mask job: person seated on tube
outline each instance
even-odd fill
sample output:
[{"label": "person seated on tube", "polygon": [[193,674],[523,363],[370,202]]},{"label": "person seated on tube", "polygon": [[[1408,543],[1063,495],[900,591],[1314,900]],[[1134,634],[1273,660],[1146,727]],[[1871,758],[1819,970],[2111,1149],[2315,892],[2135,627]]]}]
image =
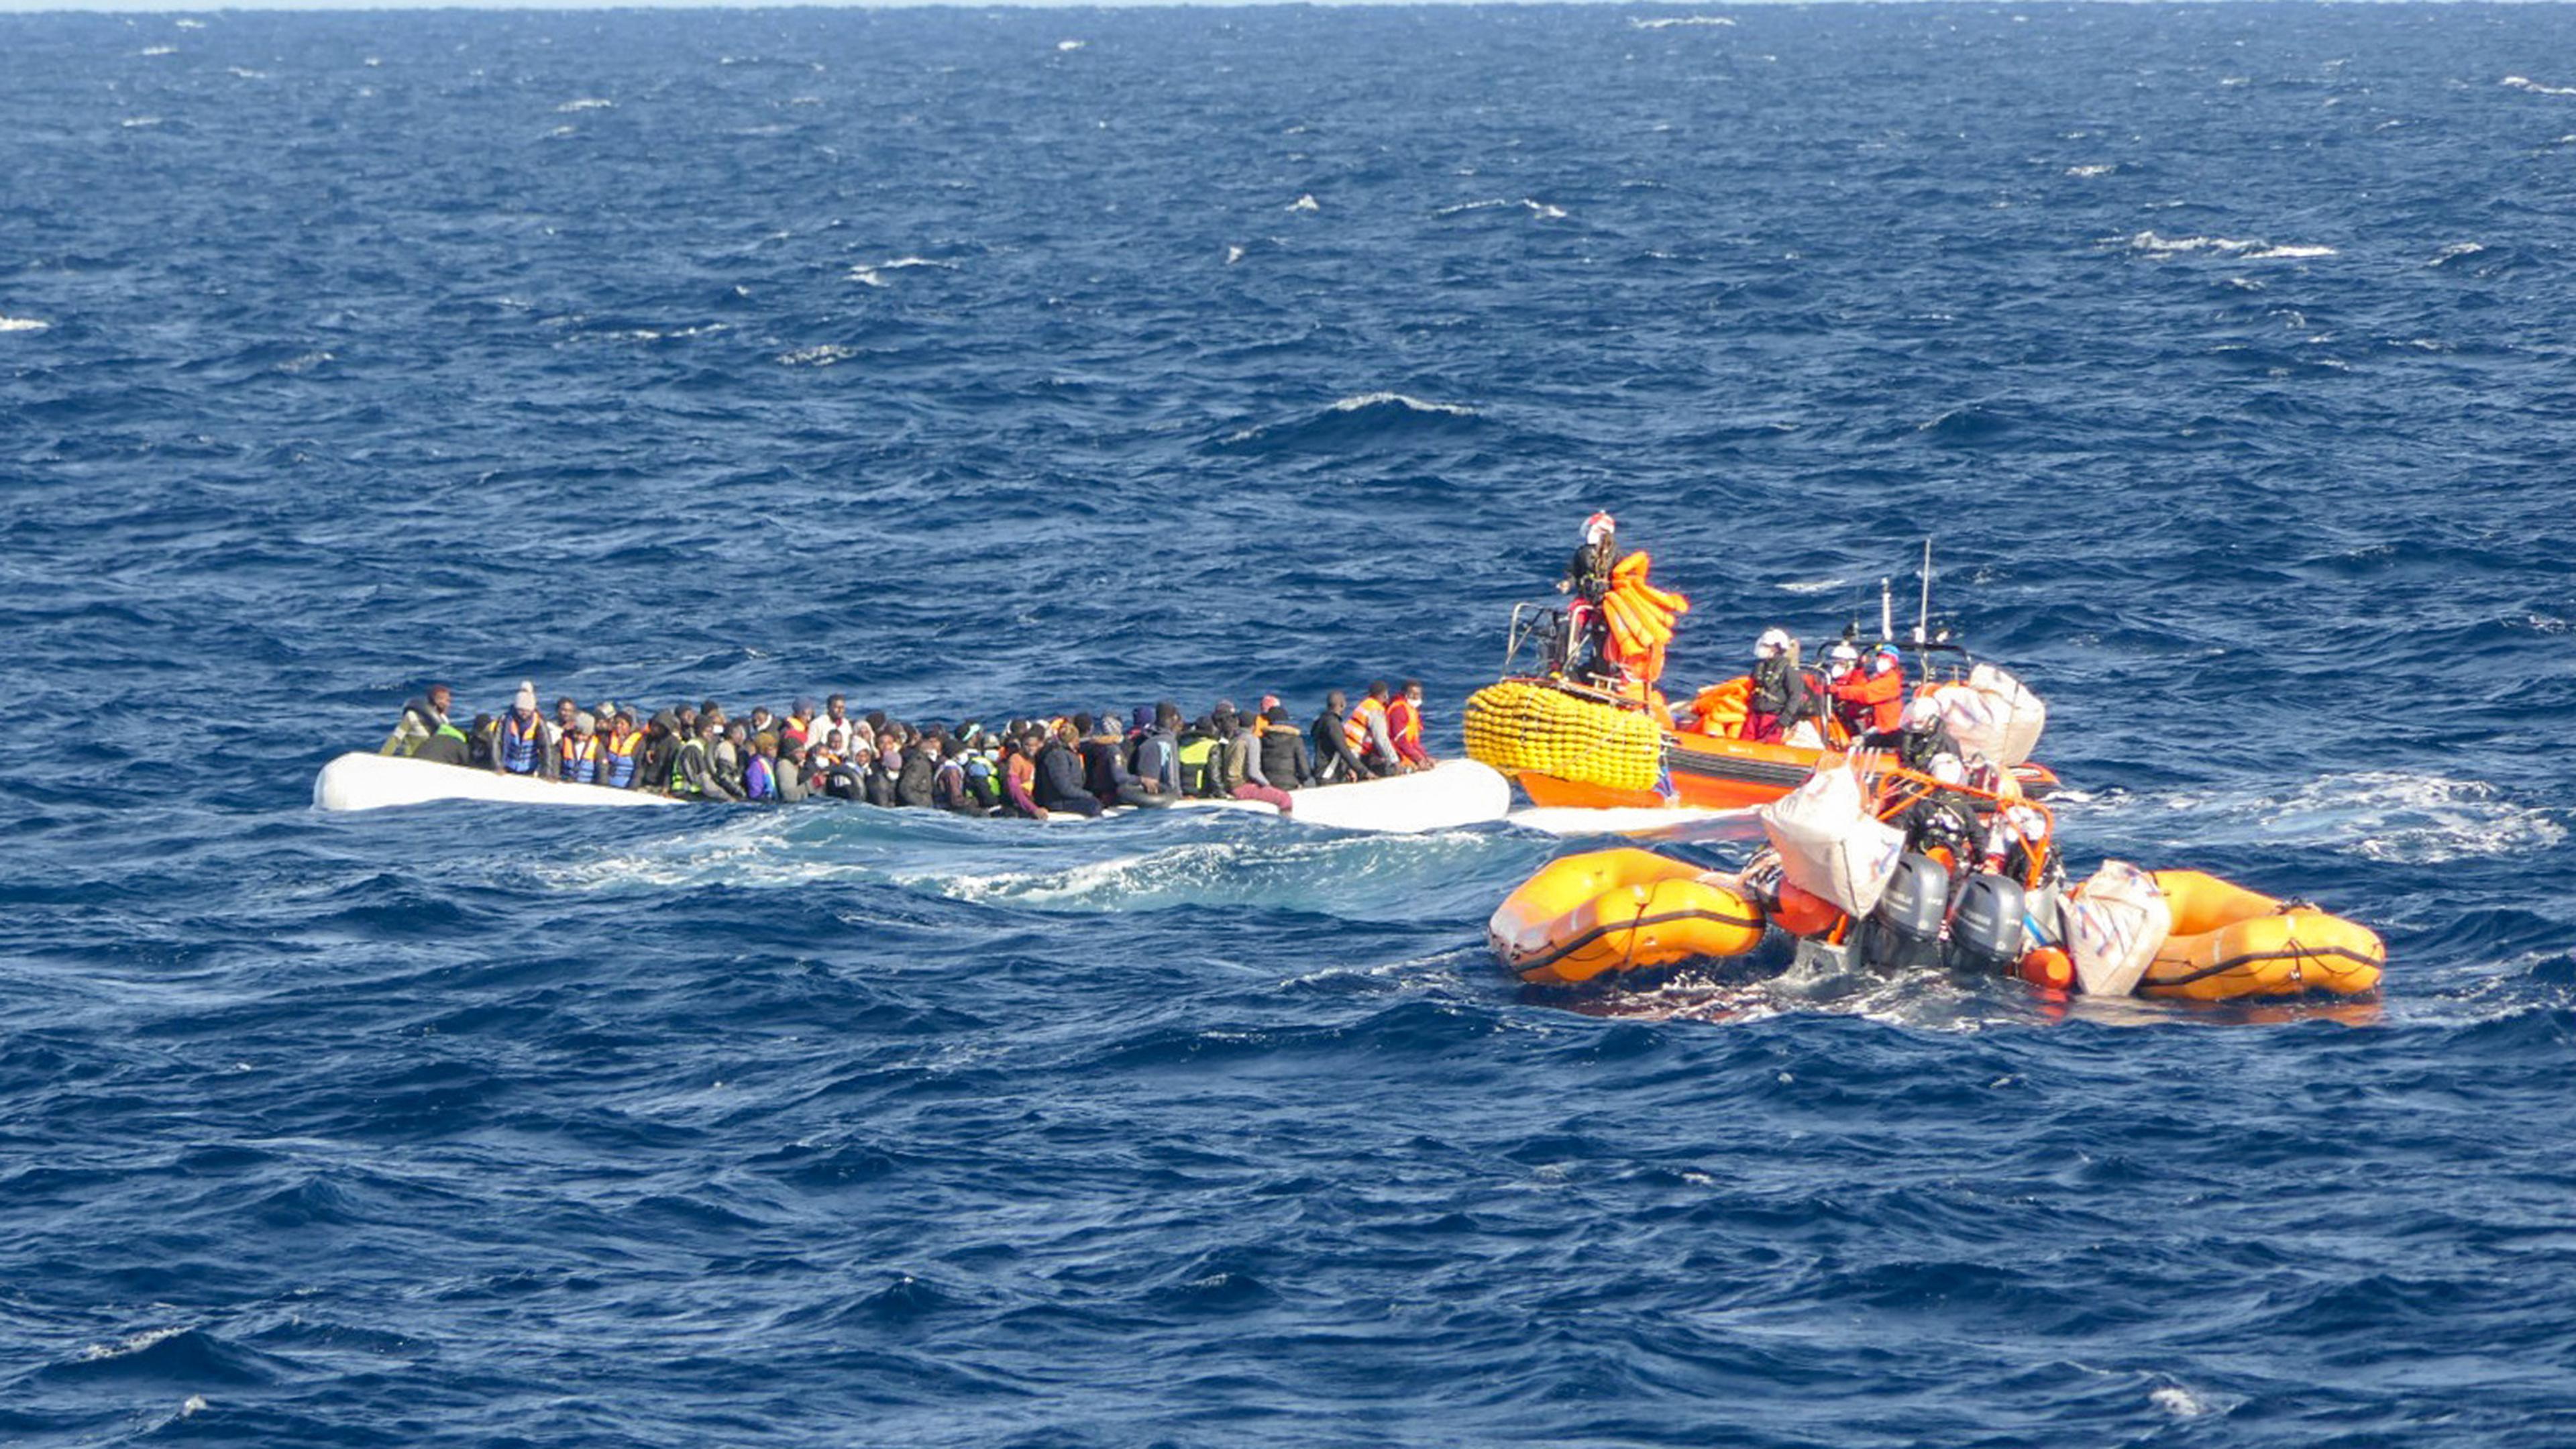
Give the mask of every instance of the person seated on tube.
[{"label": "person seated on tube", "polygon": [[1327,693],[1323,709],[1310,728],[1312,767],[1318,784],[1332,784],[1374,778],[1376,774],[1352,740],[1346,695],[1340,689]]},{"label": "person seated on tube", "polygon": [[586,711],[576,711],[570,725],[557,740],[557,778],[569,783],[591,785],[599,783],[605,756],[605,746],[598,736],[594,716]]},{"label": "person seated on tube", "polygon": [[[1114,715],[1103,721],[1088,712],[1077,712],[1070,721],[1069,736],[1081,762],[1081,786],[1096,803],[1104,807],[1123,805],[1167,805],[1173,802],[1161,799],[1129,770],[1126,763],[1126,741]],[[1042,792],[1040,800],[1050,808],[1065,808]]]},{"label": "person seated on tube", "polygon": [[1036,799],[1038,779],[1036,762],[1045,747],[1048,736],[1039,728],[1031,726],[1014,735],[1005,763],[1004,786],[1007,813],[1016,817],[1040,820],[1049,818],[1048,812]]},{"label": "person seated on tube", "polygon": [[1080,749],[1083,727],[1090,725],[1088,714],[1058,722],[1036,755],[1036,803],[1047,811],[1096,816],[1104,809],[1099,798],[1085,788],[1084,760]]},{"label": "person seated on tube", "polygon": [[774,734],[763,733],[753,736],[746,742],[743,763],[744,797],[749,802],[775,803],[778,797],[776,783],[778,764],[776,753],[777,746]]},{"label": "person seated on tube", "polygon": [[635,710],[631,705],[612,709],[605,717],[606,731],[602,741],[603,755],[599,783],[609,789],[634,789],[642,778],[647,738],[637,727]]},{"label": "person seated on tube", "polygon": [[1159,801],[1168,804],[1181,798],[1183,792],[1179,753],[1179,732],[1183,722],[1176,702],[1165,700],[1157,703],[1144,723],[1144,732],[1132,741],[1130,768],[1140,781],[1154,788]]},{"label": "person seated on tube", "polygon": [[777,752],[773,780],[779,804],[795,804],[805,800],[810,794],[809,775],[805,759],[805,747],[800,739],[789,737],[780,741]]},{"label": "person seated on tube", "polygon": [[1284,705],[1273,704],[1258,723],[1259,737],[1259,777],[1273,789],[1286,791],[1304,788],[1317,783],[1305,745],[1304,735],[1292,721]]},{"label": "person seated on tube", "polygon": [[1435,763],[1422,742],[1423,716],[1422,712],[1423,688],[1419,680],[1407,678],[1388,705],[1386,718],[1387,732],[1397,754],[1410,770],[1431,769]]},{"label": "person seated on tube", "polygon": [[420,696],[407,702],[397,724],[380,747],[378,754],[386,756],[416,757],[421,746],[438,734],[440,728],[447,725],[452,702],[452,690],[445,683],[434,683]]},{"label": "person seated on tube", "polygon": [[1372,777],[1380,778],[1407,772],[1409,768],[1395,750],[1387,724],[1390,689],[1385,680],[1375,680],[1368,685],[1363,699],[1345,721],[1346,739]]},{"label": "person seated on tube", "polygon": [[953,814],[979,816],[988,812],[975,797],[968,784],[965,761],[970,752],[963,739],[949,736],[939,739],[939,760],[933,771],[930,793],[930,806]]},{"label": "person seated on tube", "polygon": [[553,734],[538,714],[536,690],[532,682],[523,681],[515,696],[511,710],[496,722],[492,748],[492,767],[495,772],[552,779],[557,775]]}]

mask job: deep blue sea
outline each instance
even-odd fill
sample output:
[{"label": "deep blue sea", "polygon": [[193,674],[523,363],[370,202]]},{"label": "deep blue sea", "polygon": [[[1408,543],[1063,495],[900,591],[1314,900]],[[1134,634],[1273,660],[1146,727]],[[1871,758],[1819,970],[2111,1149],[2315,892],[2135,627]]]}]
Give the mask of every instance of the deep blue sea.
[{"label": "deep blue sea", "polygon": [[[0,770],[0,1440],[15,1445],[528,1446],[2551,1446],[2576,1442],[2576,875],[2566,737],[2576,706],[2576,11],[2563,6],[2234,4],[0,16]],[[1484,954],[1487,913],[1566,841],[1501,825],[1408,839],[1217,814],[1046,829],[845,807],[637,812],[459,805],[326,817],[311,779],[435,678],[486,710],[530,677],[546,696],[771,704],[844,688],[857,708],[942,719],[1281,692],[1304,718],[1325,689],[1418,674],[1445,753],[1465,694],[1497,673],[1509,604],[1545,592],[1595,507],[1692,600],[1675,679],[1734,674],[1761,626],[1832,634],[1935,538],[1937,607],[2048,697],[2071,856],[2203,868],[2368,921],[2392,950],[2381,1001],[2267,1012],[2044,1002],[2010,984],[1773,977],[1779,960],[1598,999],[1525,996]]]}]

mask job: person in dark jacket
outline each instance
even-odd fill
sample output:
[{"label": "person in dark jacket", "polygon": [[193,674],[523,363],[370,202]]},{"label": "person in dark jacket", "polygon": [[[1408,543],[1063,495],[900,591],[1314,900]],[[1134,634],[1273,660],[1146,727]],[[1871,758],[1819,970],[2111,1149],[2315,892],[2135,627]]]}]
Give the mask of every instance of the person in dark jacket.
[{"label": "person in dark jacket", "polygon": [[1182,722],[1178,704],[1167,700],[1157,704],[1148,724],[1147,732],[1135,741],[1133,770],[1138,779],[1154,789],[1160,800],[1167,803],[1183,796],[1178,737]]},{"label": "person in dark jacket", "polygon": [[1262,777],[1270,787],[1284,791],[1302,788],[1314,783],[1314,776],[1301,731],[1292,722],[1284,705],[1273,705],[1260,723],[1260,769]]},{"label": "person in dark jacket", "polygon": [[1337,689],[1327,695],[1324,708],[1311,726],[1312,766],[1317,783],[1327,784],[1370,779],[1376,774],[1348,743],[1347,697]]},{"label": "person in dark jacket", "polygon": [[986,808],[975,796],[968,782],[965,766],[968,748],[962,739],[944,738],[940,744],[941,757],[933,773],[931,804],[936,808],[960,815],[980,816],[986,813]]},{"label": "person in dark jacket", "polygon": [[1964,752],[1944,724],[1937,701],[1919,695],[1905,704],[1898,729],[1891,731],[1876,731],[1863,736],[1857,743],[1859,749],[1889,751],[1901,767],[1929,776],[1940,772],[1940,761],[1946,756],[1953,771],[1963,768]]},{"label": "person in dark jacket", "polygon": [[902,760],[895,777],[895,799],[899,805],[911,808],[932,808],[937,805],[935,784],[942,763],[933,737],[911,739],[902,749]]},{"label": "person in dark jacket", "polygon": [[806,750],[801,740],[789,738],[777,750],[773,782],[778,802],[782,804],[799,803],[808,797]]},{"label": "person in dark jacket", "polygon": [[1069,720],[1037,751],[1035,803],[1043,809],[1097,817],[1103,808],[1100,800],[1085,788],[1083,758],[1077,746],[1076,724]]},{"label": "person in dark jacket", "polygon": [[1077,713],[1070,722],[1084,766],[1084,786],[1102,806],[1169,806],[1174,800],[1130,771],[1127,762],[1127,741],[1114,716],[1096,723],[1088,713]]}]

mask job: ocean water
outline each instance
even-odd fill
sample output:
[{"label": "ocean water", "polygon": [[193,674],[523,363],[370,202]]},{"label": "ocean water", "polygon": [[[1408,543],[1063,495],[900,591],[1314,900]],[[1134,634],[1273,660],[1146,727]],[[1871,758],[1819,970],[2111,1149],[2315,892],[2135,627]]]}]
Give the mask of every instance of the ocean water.
[{"label": "ocean water", "polygon": [[[0,16],[0,709],[16,732],[0,797],[0,1440],[23,1445],[947,1445],[2550,1446],[2576,1441],[2576,927],[2565,756],[2576,522],[2576,14],[2561,6],[2257,4]],[[1500,827],[1398,839],[1212,817],[1045,830],[853,809],[553,813],[484,805],[318,816],[310,779],[435,677],[491,709],[523,678],[588,699],[769,701],[846,688],[857,707],[942,718],[1322,690],[1418,674],[1446,752],[1464,694],[1495,675],[1509,603],[1544,592],[1594,507],[1690,598],[1675,677],[1731,674],[1763,625],[1831,634],[1934,537],[1942,611],[2049,697],[2072,855],[2201,867],[2371,922],[2393,954],[2380,1001],[2261,1012],[2042,1002],[2005,984],[1779,977],[1777,959],[1580,1001],[1522,994],[1482,952],[1485,915],[1565,841]]]}]

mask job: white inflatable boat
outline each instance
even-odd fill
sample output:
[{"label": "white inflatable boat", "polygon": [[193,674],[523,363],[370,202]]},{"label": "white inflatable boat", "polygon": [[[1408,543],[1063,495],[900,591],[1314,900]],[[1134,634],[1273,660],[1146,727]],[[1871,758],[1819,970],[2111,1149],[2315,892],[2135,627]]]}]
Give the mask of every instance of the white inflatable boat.
[{"label": "white inflatable boat", "polygon": [[[571,806],[665,806],[683,803],[654,793],[565,783],[369,753],[349,753],[327,763],[314,782],[314,807],[328,811],[355,811],[456,800]],[[1295,791],[1292,819],[1329,828],[1396,833],[1417,833],[1501,820],[1511,808],[1511,786],[1501,774],[1473,760],[1457,759],[1418,774]],[[1171,807],[1276,813],[1271,806],[1257,802],[1190,800]]]}]

